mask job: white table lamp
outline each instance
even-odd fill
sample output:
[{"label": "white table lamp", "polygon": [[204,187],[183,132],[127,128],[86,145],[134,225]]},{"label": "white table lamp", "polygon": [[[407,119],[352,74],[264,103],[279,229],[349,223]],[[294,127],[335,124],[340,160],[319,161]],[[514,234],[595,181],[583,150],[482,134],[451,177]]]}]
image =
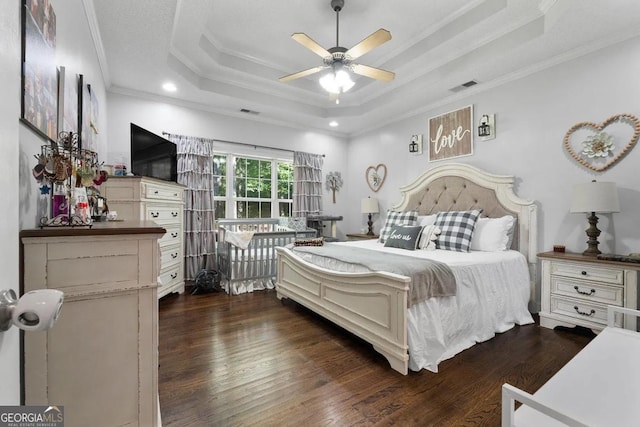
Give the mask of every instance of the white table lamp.
[{"label": "white table lamp", "polygon": [[619,212],[620,210],[617,188],[615,182],[598,182],[594,181],[582,184],[576,184],[573,189],[572,196],[572,201],[570,211],[572,213],[591,213],[588,217],[589,227],[585,232],[589,238],[587,242],[588,248],[582,253],[585,255],[596,256],[602,252],[598,248],[598,237],[601,231],[597,228],[598,218],[595,213],[606,213]]},{"label": "white table lamp", "polygon": [[372,219],[372,214],[379,212],[378,200],[374,198],[368,197],[361,200],[361,213],[368,214],[368,230],[367,235],[373,236],[374,234],[372,227],[373,224]]}]

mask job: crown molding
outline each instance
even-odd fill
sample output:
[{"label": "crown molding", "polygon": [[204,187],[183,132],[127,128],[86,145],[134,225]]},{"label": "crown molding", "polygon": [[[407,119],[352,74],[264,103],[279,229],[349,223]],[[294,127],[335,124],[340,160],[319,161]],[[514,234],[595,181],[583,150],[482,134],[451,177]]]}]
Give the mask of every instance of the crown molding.
[{"label": "crown molding", "polygon": [[108,89],[111,85],[111,80],[106,55],[103,44],[96,16],[94,4],[94,0],[82,0],[83,6],[89,27],[102,75],[105,86]]}]

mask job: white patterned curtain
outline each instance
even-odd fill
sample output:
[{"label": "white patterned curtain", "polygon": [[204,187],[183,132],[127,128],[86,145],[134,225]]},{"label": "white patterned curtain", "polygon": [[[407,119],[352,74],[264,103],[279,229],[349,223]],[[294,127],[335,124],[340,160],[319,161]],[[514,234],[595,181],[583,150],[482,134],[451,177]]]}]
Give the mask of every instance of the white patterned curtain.
[{"label": "white patterned curtain", "polygon": [[212,173],[213,140],[202,138],[180,135],[169,135],[168,138],[177,145],[177,161],[178,183],[186,186],[185,195],[184,220],[185,226],[185,280],[194,281],[197,274],[203,269],[214,270],[216,266],[214,227],[215,217],[213,198],[213,184]]},{"label": "white patterned curtain", "polygon": [[322,213],[322,178],[323,156],[304,152],[294,152],[294,179],[293,202],[293,217],[305,217],[310,214],[318,214]]}]

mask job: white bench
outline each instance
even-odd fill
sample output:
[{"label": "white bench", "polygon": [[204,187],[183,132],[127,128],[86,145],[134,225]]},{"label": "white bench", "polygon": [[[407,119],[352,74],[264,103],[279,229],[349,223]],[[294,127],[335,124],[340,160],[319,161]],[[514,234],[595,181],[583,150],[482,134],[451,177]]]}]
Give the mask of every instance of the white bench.
[{"label": "white bench", "polygon": [[[502,427],[549,426],[593,426],[620,427],[640,425],[640,333],[615,326],[614,319],[616,314],[640,317],[640,311],[619,307],[608,306],[608,326],[533,395],[507,384],[502,387]],[[522,402],[521,406],[515,411],[515,401]]]}]

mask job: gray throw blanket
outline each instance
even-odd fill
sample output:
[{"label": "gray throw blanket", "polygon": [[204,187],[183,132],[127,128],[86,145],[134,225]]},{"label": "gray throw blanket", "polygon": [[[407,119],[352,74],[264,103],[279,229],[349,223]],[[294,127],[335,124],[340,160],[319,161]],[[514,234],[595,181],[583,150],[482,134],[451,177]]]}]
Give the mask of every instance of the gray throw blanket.
[{"label": "gray throw blanket", "polygon": [[448,265],[438,261],[382,252],[368,249],[328,243],[321,247],[300,246],[292,248],[294,252],[311,254],[340,261],[345,263],[361,265],[371,271],[383,271],[411,277],[408,306],[432,297],[451,296],[456,295],[456,284],[454,275]]}]

